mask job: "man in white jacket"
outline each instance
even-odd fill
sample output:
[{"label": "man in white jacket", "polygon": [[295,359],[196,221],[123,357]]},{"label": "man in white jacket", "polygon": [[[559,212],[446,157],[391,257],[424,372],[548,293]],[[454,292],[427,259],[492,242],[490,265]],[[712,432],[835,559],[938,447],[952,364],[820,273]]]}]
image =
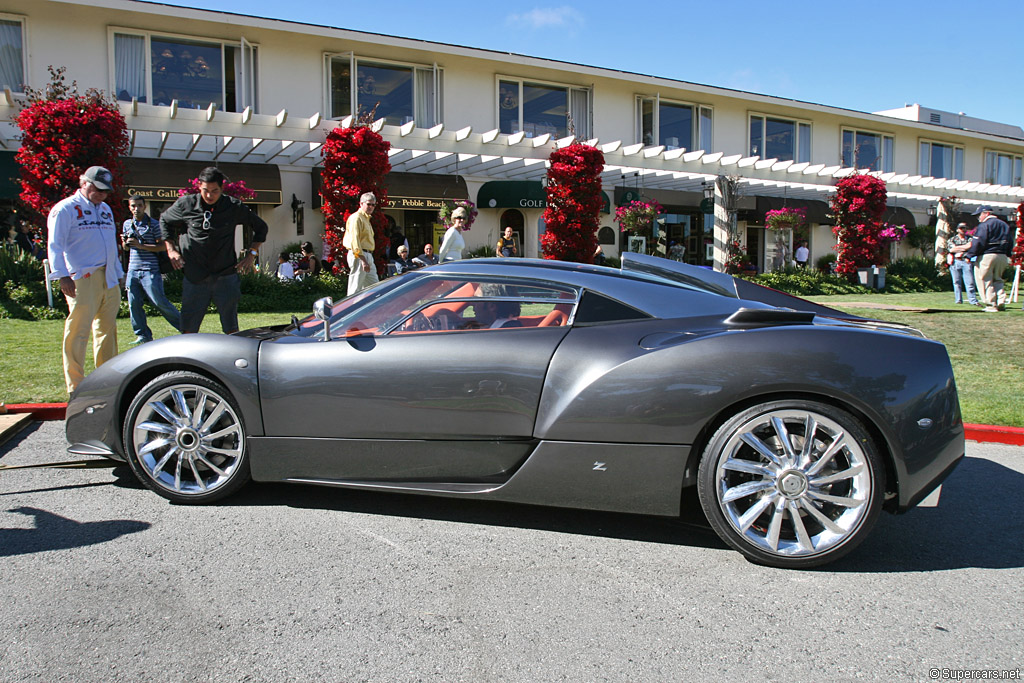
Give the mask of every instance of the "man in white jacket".
[{"label": "man in white jacket", "polygon": [[80,178],[80,189],[73,195],[57,203],[48,215],[48,252],[51,268],[50,279],[59,280],[60,288],[68,303],[69,312],[64,329],[62,352],[67,391],[71,395],[84,377],[84,360],[90,327],[92,331],[95,367],[99,366],[118,353],[116,318],[120,302],[120,283],[124,277],[117,246],[117,230],[112,211],[105,201],[112,188],[113,178],[109,170],[100,166],[92,166]]}]

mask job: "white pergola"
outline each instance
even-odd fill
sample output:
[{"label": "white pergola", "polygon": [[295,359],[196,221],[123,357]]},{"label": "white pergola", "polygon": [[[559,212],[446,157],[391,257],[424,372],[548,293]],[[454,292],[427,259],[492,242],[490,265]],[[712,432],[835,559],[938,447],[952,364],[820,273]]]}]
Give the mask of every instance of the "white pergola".
[{"label": "white pergola", "polygon": [[[249,108],[240,113],[218,111],[214,104],[205,109],[181,109],[175,101],[168,107],[132,102],[119,103],[129,129],[131,157],[230,162],[268,163],[311,168],[320,163],[320,148],[332,128],[351,125],[351,117],[338,121],[324,119],[318,112],[310,116],[290,116],[286,109],[274,114],[254,114]],[[605,189],[634,183],[643,188],[700,192],[721,175],[738,178],[740,194],[827,201],[837,179],[858,172],[853,168],[712,152],[685,150],[593,139],[584,141],[601,149],[606,159],[602,180]],[[502,134],[496,129],[478,132],[469,127],[452,130],[440,124],[430,128],[417,127],[413,121],[400,126],[386,125],[382,118],[371,125],[391,144],[390,159],[393,171],[468,176],[483,179],[540,180],[546,175],[552,150],[574,143],[574,137],[554,139],[548,134],[529,138],[524,133]],[[966,206],[987,205],[1012,211],[1024,198],[1024,188],[917,175],[873,172],[887,184],[889,197],[906,209],[922,211],[935,206],[942,197],[954,195]],[[21,145],[13,121],[18,112],[17,99],[7,90],[0,99],[0,148],[15,150]]]}]

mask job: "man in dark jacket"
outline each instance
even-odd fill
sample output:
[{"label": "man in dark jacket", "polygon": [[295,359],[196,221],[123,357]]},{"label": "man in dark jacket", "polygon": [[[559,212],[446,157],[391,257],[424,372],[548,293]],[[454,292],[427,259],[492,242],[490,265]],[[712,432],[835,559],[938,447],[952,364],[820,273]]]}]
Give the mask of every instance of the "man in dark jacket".
[{"label": "man in dark jacket", "polygon": [[[229,334],[238,331],[237,309],[240,296],[240,274],[249,271],[268,232],[268,225],[240,200],[223,193],[224,175],[216,167],[208,167],[199,174],[199,193],[182,196],[160,216],[160,227],[170,260],[176,269],[184,268],[181,319],[183,333],[193,333],[199,331],[207,307],[212,298],[217,307],[223,332]],[[235,229],[240,224],[253,230],[253,240],[241,261],[237,260],[234,247]],[[180,250],[173,240],[175,229],[185,229],[180,238]]]},{"label": "man in dark jacket", "polygon": [[1013,233],[1007,224],[993,215],[990,206],[980,206],[972,215],[979,215],[979,224],[972,239],[972,243],[966,254],[967,258],[977,257],[975,268],[975,278],[980,298],[985,302],[985,312],[996,312],[1005,310],[1006,295],[1004,289],[1003,274],[1008,265],[1013,241]]}]

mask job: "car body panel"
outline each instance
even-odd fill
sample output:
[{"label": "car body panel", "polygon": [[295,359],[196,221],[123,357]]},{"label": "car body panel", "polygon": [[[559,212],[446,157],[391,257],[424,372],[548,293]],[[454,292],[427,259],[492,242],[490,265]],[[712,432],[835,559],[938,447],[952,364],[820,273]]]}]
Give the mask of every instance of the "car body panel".
[{"label": "car body panel", "polygon": [[[651,257],[627,256],[625,270],[546,261],[479,259],[443,264],[401,276],[405,278],[472,275],[557,284],[594,292],[643,312],[650,318],[576,324],[566,327],[365,336],[318,342],[309,321],[295,331],[262,330],[234,335],[184,335],[146,344],[118,356],[88,376],[68,405],[67,436],[81,450],[105,448],[122,458],[121,425],[129,402],[147,381],[169,370],[193,370],[221,382],[238,404],[249,437],[252,474],[257,480],[302,482],[658,514],[676,514],[682,489],[692,482],[691,468],[716,424],[750,404],[789,396],[834,404],[855,413],[874,434],[886,462],[893,510],[915,505],[950,472],[964,452],[963,427],[949,358],[943,346],[896,327],[889,329],[763,288],[752,289],[725,276]],[[348,312],[375,305],[403,287],[389,281]],[[768,301],[793,303],[782,310]],[[794,308],[816,316],[784,312]]]},{"label": "car body panel", "polygon": [[238,403],[247,431],[251,434],[263,434],[263,426],[259,403],[257,372],[259,340],[239,335],[190,334],[169,337],[140,345],[119,354],[88,375],[69,400],[66,416],[66,433],[69,444],[105,444],[111,457],[123,459],[124,453],[121,441],[121,421],[136,391],[149,380],[165,372],[177,370],[192,370],[208,375],[225,385]]}]

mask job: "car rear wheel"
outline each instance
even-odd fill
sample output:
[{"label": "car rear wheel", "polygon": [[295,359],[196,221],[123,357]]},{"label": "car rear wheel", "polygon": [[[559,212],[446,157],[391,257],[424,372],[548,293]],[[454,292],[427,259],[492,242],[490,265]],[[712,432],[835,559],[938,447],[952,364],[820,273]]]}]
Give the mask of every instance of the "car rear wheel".
[{"label": "car rear wheel", "polygon": [[884,488],[884,468],[874,443],[859,420],[844,410],[816,402],[792,400],[764,403],[742,411],[725,422],[712,437],[702,457],[698,474],[698,493],[704,513],[721,539],[756,563],[785,568],[811,567],[831,562],[853,549],[868,534],[880,511]]},{"label": "car rear wheel", "polygon": [[123,439],[130,466],[141,482],[157,493],[175,502],[191,504],[209,503],[233,493],[250,480],[245,428],[237,405],[224,385],[192,372],[175,371],[161,375],[144,386],[131,403],[123,427]]}]

